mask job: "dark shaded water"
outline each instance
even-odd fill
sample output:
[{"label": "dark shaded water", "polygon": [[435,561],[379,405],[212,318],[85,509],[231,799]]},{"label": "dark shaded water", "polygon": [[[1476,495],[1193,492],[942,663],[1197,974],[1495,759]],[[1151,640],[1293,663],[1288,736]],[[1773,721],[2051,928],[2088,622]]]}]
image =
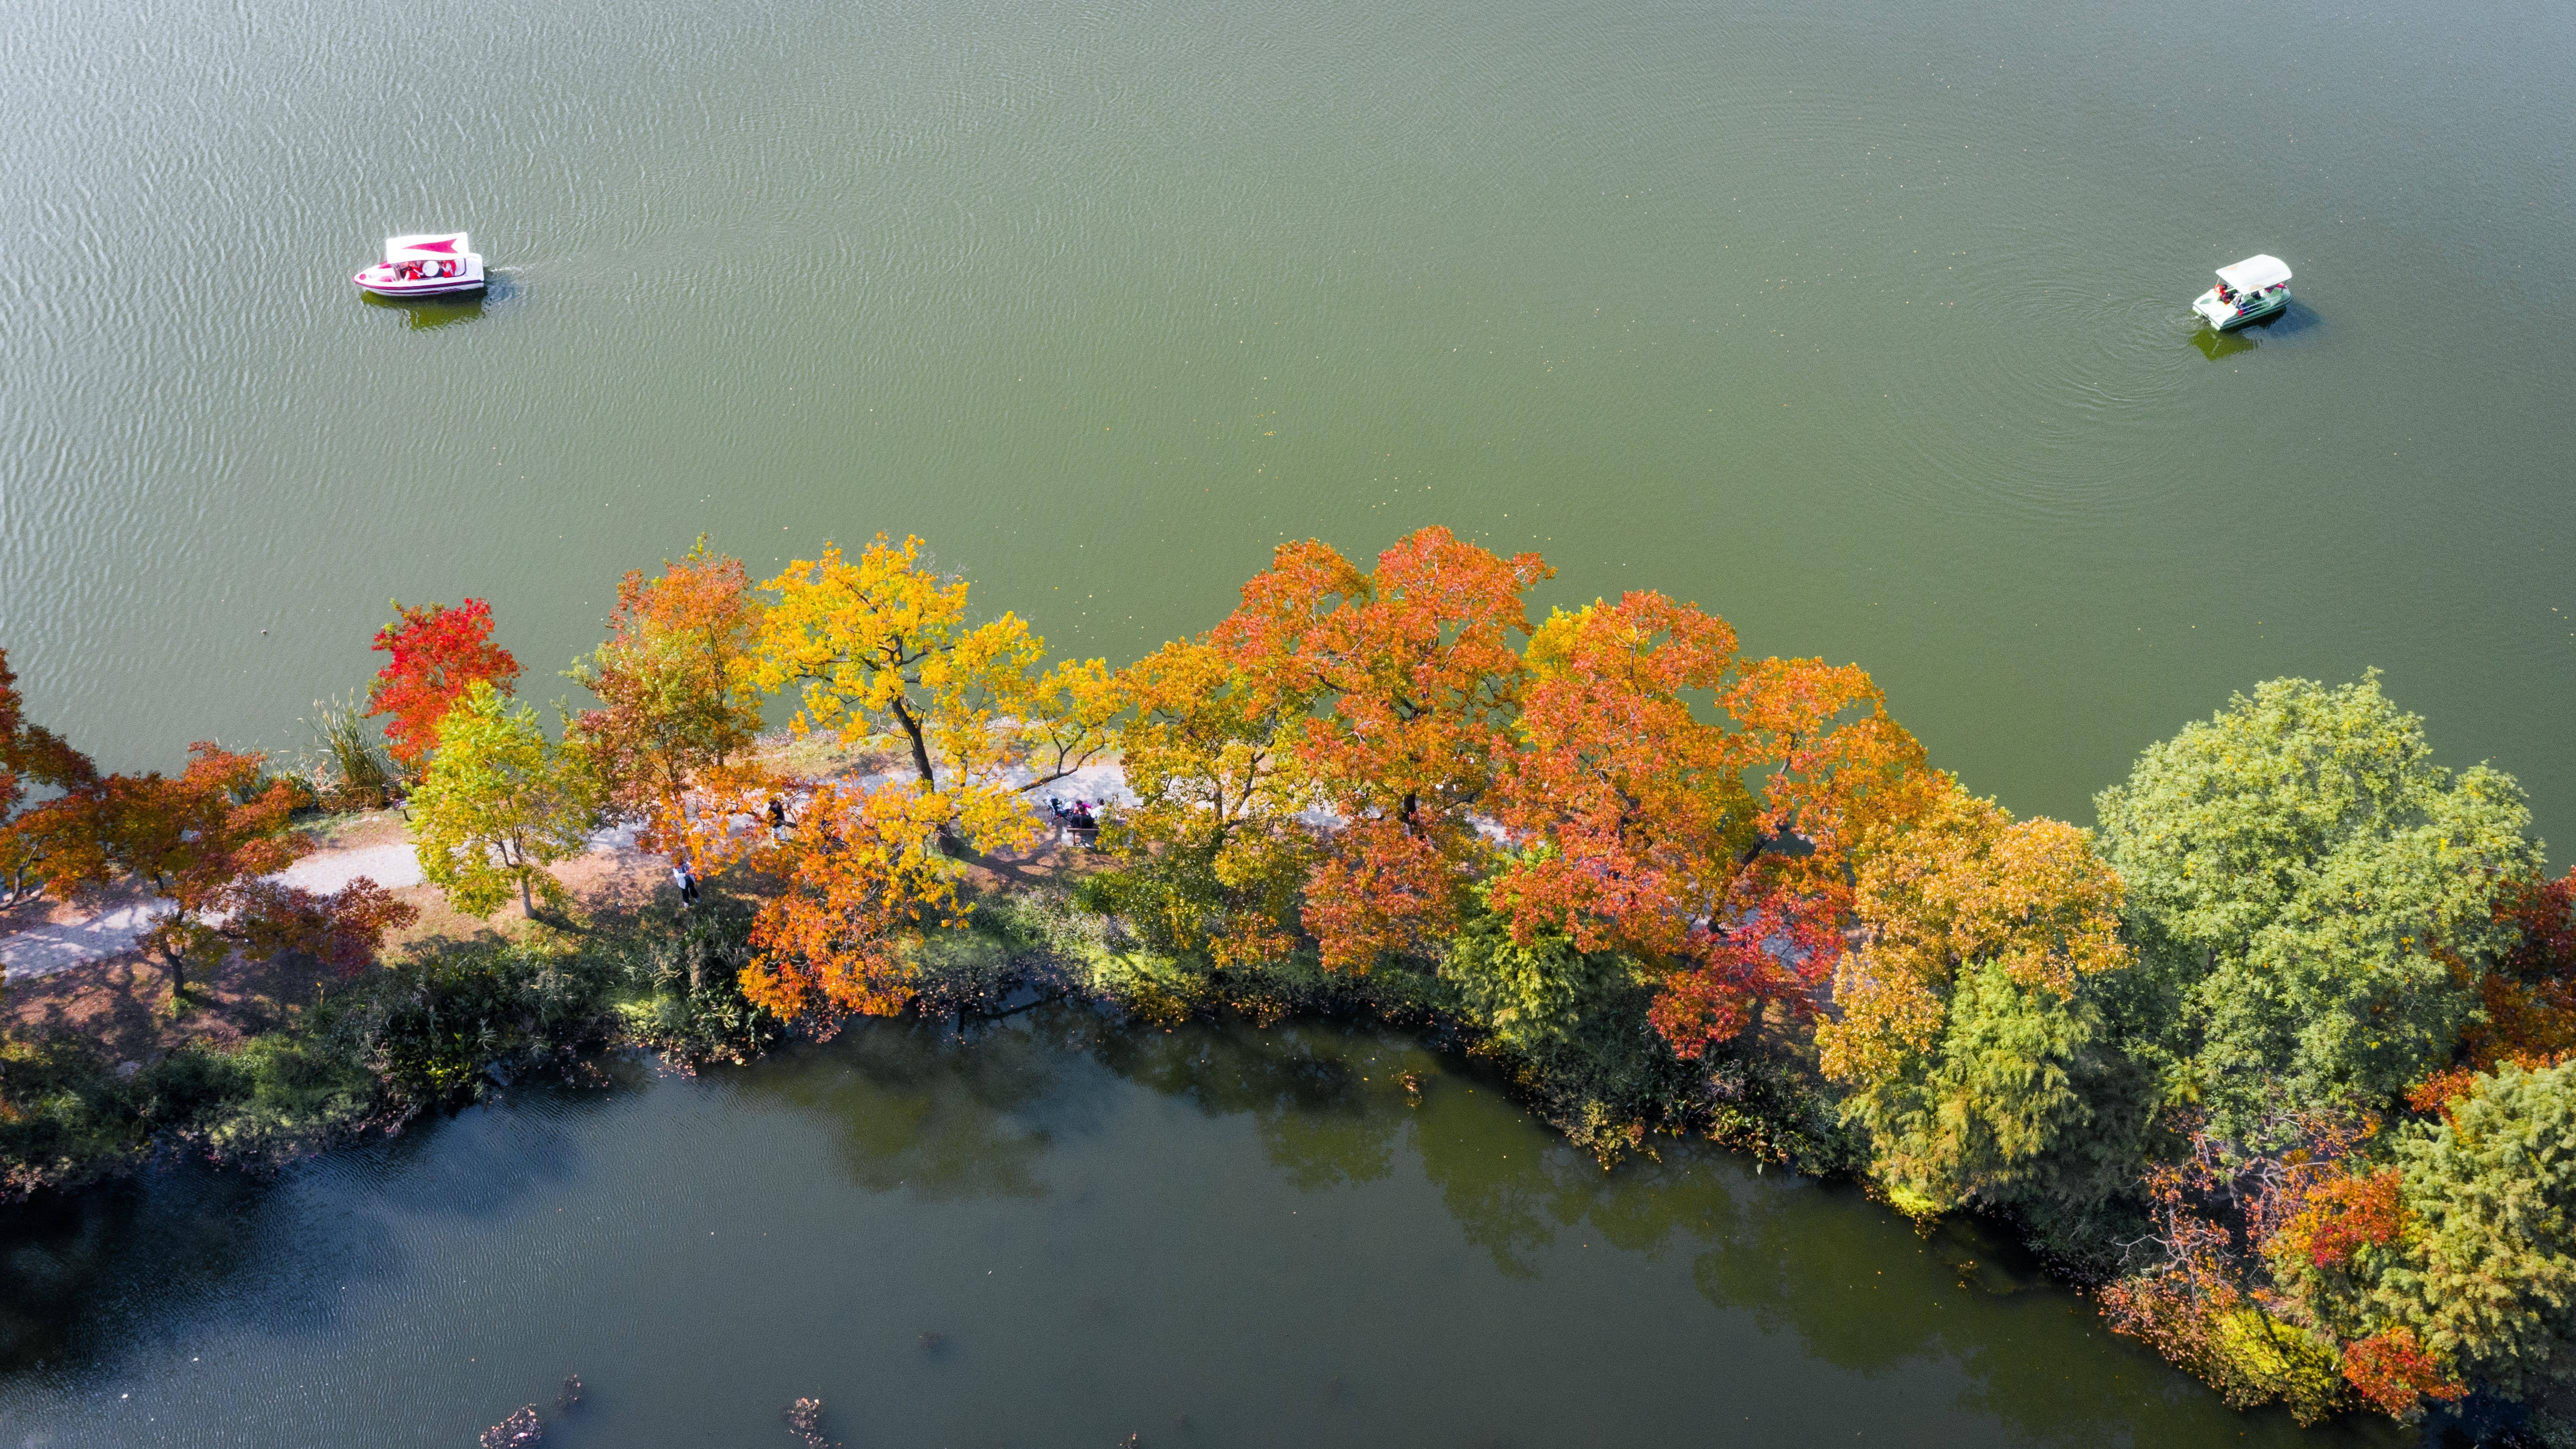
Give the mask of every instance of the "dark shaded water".
[{"label": "dark shaded water", "polygon": [[739,1072],[633,1079],[601,1090],[529,1089],[406,1136],[309,1162],[269,1185],[187,1170],[0,1225],[0,1446],[455,1446],[577,1371],[590,1392],[547,1436],[568,1448],[791,1444],[777,1416],[791,1397],[818,1393],[847,1444],[1092,1446],[1430,1446],[1852,1443],[1961,1446],[2395,1443],[2393,1433],[2299,1432],[2275,1414],[2245,1417],[2100,1327],[2091,1308],[1968,1228],[1923,1237],[1862,1199],[1686,1146],[1607,1174],[1513,1107],[1495,1086],[1395,1038],[1331,1028],[1107,1033],[1089,1016],[1025,1018],[964,1045],[937,1030],[878,1024]]}]

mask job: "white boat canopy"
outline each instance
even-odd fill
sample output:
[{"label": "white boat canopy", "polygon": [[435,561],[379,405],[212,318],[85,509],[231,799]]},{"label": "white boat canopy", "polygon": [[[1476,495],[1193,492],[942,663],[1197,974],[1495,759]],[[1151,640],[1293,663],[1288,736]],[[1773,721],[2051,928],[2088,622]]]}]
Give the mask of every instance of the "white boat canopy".
[{"label": "white boat canopy", "polygon": [[2237,292],[2257,293],[2287,282],[2293,277],[2290,268],[2279,258],[2266,254],[2259,254],[2217,270],[2217,275],[2221,282]]},{"label": "white boat canopy", "polygon": [[385,245],[385,260],[389,263],[408,261],[453,258],[460,259],[471,250],[467,233],[406,235],[388,238]]}]

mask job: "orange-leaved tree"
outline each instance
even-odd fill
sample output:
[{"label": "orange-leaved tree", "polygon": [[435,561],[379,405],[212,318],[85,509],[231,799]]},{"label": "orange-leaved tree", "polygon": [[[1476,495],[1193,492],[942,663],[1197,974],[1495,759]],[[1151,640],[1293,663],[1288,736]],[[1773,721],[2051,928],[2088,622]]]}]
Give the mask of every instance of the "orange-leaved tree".
[{"label": "orange-leaved tree", "polygon": [[901,737],[921,791],[945,803],[939,836],[985,850],[1026,848],[1041,831],[1023,796],[1095,760],[1109,747],[1115,706],[1109,672],[1100,661],[1068,661],[1049,673],[1042,639],[1013,613],[970,625],[967,580],[939,572],[920,539],[908,536],[899,546],[881,534],[853,559],[828,542],[820,559],[795,561],[764,587],[778,595],[764,617],[750,678],[761,691],[801,690],[795,729],[829,728],[851,743],[863,741],[890,724]]},{"label": "orange-leaved tree", "polygon": [[1503,862],[1487,895],[1524,945],[1545,928],[1561,929],[1579,951],[1621,950],[1654,969],[1706,954],[1713,937],[1707,923],[1725,918],[1739,876],[1761,842],[1760,811],[1746,779],[1758,742],[1710,717],[1708,703],[1736,665],[1734,632],[1723,620],[1651,592],[1631,592],[1614,604],[1600,601],[1575,612],[1557,611],[1530,639],[1518,732],[1521,748],[1499,756],[1493,816],[1525,846]]},{"label": "orange-leaved tree", "polygon": [[278,871],[312,850],[312,841],[289,831],[289,818],[299,798],[293,785],[266,777],[264,754],[225,751],[211,742],[190,744],[190,763],[178,777],[113,775],[66,799],[82,818],[56,863],[58,885],[93,892],[121,880],[147,887],[165,903],[143,943],[165,961],[176,993],[185,992],[191,963],[220,961],[231,945],[216,916],[241,904],[239,892],[261,876]]},{"label": "orange-leaved tree", "polygon": [[1689,1056],[1750,1026],[1769,1001],[1806,1014],[1839,955],[1860,841],[1874,823],[1922,808],[1921,747],[1886,715],[1880,694],[1863,671],[1809,660],[1743,660],[1724,620],[1649,591],[1570,612],[1559,611],[1531,637],[1517,729],[1520,749],[1500,757],[1494,814],[1520,846],[1499,867],[1488,897],[1523,944],[1543,930],[1563,931],[1579,950],[1620,950],[1662,977],[1651,1018],[1676,1049]]},{"label": "orange-leaved tree", "polygon": [[891,1015],[901,1010],[911,995],[913,949],[923,931],[962,924],[952,865],[934,847],[939,832],[949,821],[948,802],[937,794],[892,785],[866,790],[825,785],[806,802],[794,837],[784,845],[786,888],[759,907],[751,933],[753,956],[738,978],[746,999],[780,1017],[829,1019],[841,1013]]},{"label": "orange-leaved tree", "polygon": [[1282,545],[1269,568],[1243,586],[1241,604],[1209,637],[1237,674],[1259,698],[1312,701],[1312,713],[1297,722],[1295,748],[1301,766],[1339,822],[1306,882],[1304,920],[1328,969],[1364,971],[1389,952],[1430,950],[1452,932],[1488,851],[1471,815],[1487,797],[1518,706],[1523,671],[1515,637],[1530,634],[1523,592],[1553,572],[1535,552],[1505,558],[1433,526],[1399,540],[1366,572],[1320,540]]},{"label": "orange-leaved tree", "polygon": [[[54,862],[67,851],[79,854],[78,832],[85,816],[73,796],[96,785],[98,777],[93,762],[51,732],[24,720],[23,700],[4,650],[0,650],[0,910],[40,895],[58,872]],[[26,808],[30,784],[67,793],[63,796]]]},{"label": "orange-leaved tree", "polygon": [[409,770],[419,772],[436,746],[438,726],[452,706],[478,682],[489,682],[499,693],[509,694],[521,669],[514,657],[491,641],[493,622],[489,604],[469,597],[459,605],[404,606],[395,600],[396,619],[379,631],[370,647],[391,657],[370,683],[368,714],[391,716],[385,728],[392,757]]},{"label": "orange-leaved tree", "polygon": [[1124,774],[1135,803],[1112,818],[1100,839],[1118,865],[1086,881],[1086,889],[1157,949],[1177,955],[1203,955],[1219,967],[1276,959],[1293,947],[1298,891],[1314,861],[1315,833],[1302,819],[1315,795],[1294,748],[1310,702],[1302,695],[1281,696],[1247,681],[1216,646],[1198,639],[1170,642],[1117,676],[1118,700],[1133,713],[1120,732]]},{"label": "orange-leaved tree", "polygon": [[1667,978],[1653,1014],[1658,1028],[1678,1051],[1689,1054],[1759,1018],[1763,1004],[1777,999],[1803,1015],[1812,1009],[1811,988],[1830,977],[1850,915],[1852,881],[1875,830],[1920,813],[1936,789],[1919,742],[1886,712],[1883,694],[1857,665],[1829,665],[1820,660],[1772,658],[1741,664],[1716,701],[1733,728],[1745,735],[1763,844],[1736,880],[1728,913],[1710,923],[1714,938],[1702,962]]},{"label": "orange-leaved tree", "polygon": [[614,814],[640,822],[639,843],[645,850],[687,861],[701,873],[720,869],[760,839],[755,816],[767,797],[785,786],[747,758],[761,726],[760,698],[752,680],[764,609],[740,560],[714,553],[703,535],[683,560],[667,563],[657,577],[631,570],[620,583],[608,641],[569,673],[603,702],[571,720],[566,737]]}]

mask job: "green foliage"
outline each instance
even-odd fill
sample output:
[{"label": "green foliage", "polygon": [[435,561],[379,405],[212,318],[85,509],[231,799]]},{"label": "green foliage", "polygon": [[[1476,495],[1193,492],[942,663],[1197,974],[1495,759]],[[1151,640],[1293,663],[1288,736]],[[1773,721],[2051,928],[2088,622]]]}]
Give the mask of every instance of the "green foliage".
[{"label": "green foliage", "polygon": [[[207,1058],[223,1067],[222,1095],[205,1098],[200,1118],[202,1138],[217,1158],[245,1162],[274,1162],[310,1149],[318,1141],[359,1127],[378,1110],[379,1083],[363,1062],[327,1042],[283,1032],[257,1036],[229,1057]],[[196,1054],[180,1052],[169,1061]]]},{"label": "green foliage", "polygon": [[0,1196],[16,1197],[41,1187],[76,1185],[135,1163],[149,1150],[151,1132],[137,1092],[115,1076],[93,1046],[69,1037],[50,1037],[36,1042],[0,1042]]},{"label": "green foliage", "polygon": [[2430,1349],[2491,1390],[2515,1398],[2537,1395],[2576,1367],[2576,1061],[2535,1073],[2510,1066],[2480,1081],[2440,1125],[2411,1129],[2396,1142],[2407,1228],[2401,1251],[2378,1273],[2371,1306],[2414,1331]]},{"label": "green foliage", "polygon": [[1628,957],[1612,951],[1580,952],[1565,931],[1551,926],[1536,929],[1527,945],[1513,940],[1509,920],[1489,910],[1471,907],[1437,968],[1439,978],[1455,990],[1462,1012],[1507,1052],[1548,1053],[1596,1036],[1604,1024],[1618,1020],[1623,1007],[1642,1022],[1642,1009],[1651,996],[1651,979]]},{"label": "green foliage", "polygon": [[2278,1400],[2287,1406],[2300,1424],[2315,1424],[2342,1405],[2344,1395],[2337,1351],[2330,1341],[2249,1306],[2220,1314],[2206,1343],[2206,1360],[2197,1367],[2235,1407],[2246,1408]]},{"label": "green foliage", "polygon": [[325,1004],[318,1033],[368,1065],[397,1110],[408,1112],[471,1095],[488,1073],[518,1069],[604,1034],[610,1000],[622,962],[544,942],[480,942],[437,949],[396,964],[341,1001]]},{"label": "green foliage", "polygon": [[2153,1039],[2135,1044],[2168,1064],[2174,1091],[2201,1098],[2219,1135],[2243,1134],[2270,1112],[2377,1106],[2448,1059],[2477,1002],[2453,959],[2475,971],[2505,944],[2490,907],[2498,881],[2538,871],[2523,795],[2511,777],[2483,765],[2455,774],[2434,764],[2418,718],[2395,709],[2373,675],[2337,689],[2302,680],[2274,680],[2142,755],[2127,783],[2098,796],[2104,853],[2128,887],[2127,923],[2142,965],[2171,1010],[2143,1013],[2160,1024]]},{"label": "green foliage", "polygon": [[439,722],[437,749],[410,806],[417,853],[425,880],[438,887],[458,910],[480,918],[498,910],[514,890],[532,914],[537,895],[556,905],[565,893],[544,867],[581,851],[598,814],[593,784],[570,755],[548,744],[533,710],[480,680]]},{"label": "green foliage", "polygon": [[780,1038],[784,1025],[744,997],[737,978],[752,956],[749,940],[752,912],[745,902],[710,890],[700,904],[671,921],[630,922],[591,947],[616,954],[627,995],[615,1005],[620,1026],[629,1038],[691,1066],[711,1061],[746,1062]]},{"label": "green foliage", "polygon": [[740,952],[741,922],[689,932],[641,922],[616,937],[561,943],[442,943],[341,987],[282,1026],[223,1054],[188,1045],[122,1070],[90,1043],[68,1036],[0,1041],[0,1199],[81,1184],[130,1169],[164,1148],[193,1147],[219,1161],[258,1165],[286,1160],[370,1123],[391,1122],[480,1093],[488,1081],[604,1039],[621,1014],[671,1024],[664,1041],[689,1056],[742,1055],[775,1037],[776,1027],[750,1011],[724,970],[696,997],[668,990],[672,982],[652,966],[691,949]]},{"label": "green foliage", "polygon": [[2074,997],[2015,980],[2001,962],[1971,961],[1958,972],[1947,1003],[1947,1026],[1933,1049],[1900,1073],[1858,1084],[1842,1102],[1843,1117],[1873,1143],[1873,1171],[1894,1202],[1915,1217],[1940,1213],[1973,1201],[2017,1207],[2029,1216],[2053,1218],[2080,1213],[2126,1186],[2133,1174],[2147,1105],[2142,1074],[2112,1047],[2094,991],[2081,988]]},{"label": "green foliage", "polygon": [[131,1168],[161,1147],[193,1142],[223,1161],[274,1161],[364,1117],[373,1083],[361,1067],[322,1048],[280,1034],[258,1039],[229,1056],[189,1046],[121,1069],[89,1042],[63,1035],[0,1043],[0,1199],[38,1190],[76,1186]]},{"label": "green foliage", "polygon": [[1074,887],[1073,897],[1082,909],[1121,921],[1147,950],[1176,960],[1208,965],[1208,932],[1200,925],[1235,906],[1234,893],[1219,879],[1216,868],[1217,847],[1203,842],[1183,842],[1155,851],[1141,843],[1125,849],[1124,827],[1114,824],[1104,836],[1120,857],[1120,865],[1083,877]]}]

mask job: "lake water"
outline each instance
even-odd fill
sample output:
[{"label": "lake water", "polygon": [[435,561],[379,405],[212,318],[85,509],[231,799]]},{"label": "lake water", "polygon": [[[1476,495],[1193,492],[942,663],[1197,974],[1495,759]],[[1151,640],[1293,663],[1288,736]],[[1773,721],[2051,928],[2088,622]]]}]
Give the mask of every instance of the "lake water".
[{"label": "lake water", "polygon": [[[0,627],[35,714],[121,766],[172,765],[189,738],[292,745],[308,701],[360,685],[386,601],[489,596],[537,694],[597,634],[615,576],[711,534],[760,568],[879,530],[914,531],[1063,647],[1123,660],[1217,619],[1276,541],[1315,534],[1362,554],[1433,521],[1561,566],[1542,603],[1655,586],[1727,614],[1753,649],[1863,662],[1944,764],[2014,808],[2077,818],[2140,748],[2262,677],[2384,669],[2454,763],[2489,757],[2523,777],[2563,865],[2576,834],[2576,600],[2567,505],[2576,351],[2576,8],[2540,3],[1741,3],[733,0],[720,4],[48,0],[0,25]],[[1388,1093],[1389,1044],[1320,1033],[1077,1042],[1063,1024],[959,1050],[883,1029],[751,1072],[509,1102],[258,1185],[185,1174],[7,1222],[0,1444],[454,1444],[578,1370],[594,1387],[557,1442],[622,1446],[778,1442],[777,1407],[818,1391],[853,1444],[1423,1444],[2288,1442],[2283,1420],[2232,1417],[1987,1243],[1914,1234],[1865,1202],[1687,1151],[1604,1177],[1475,1083],[1439,1075],[1419,1109]],[[479,304],[369,306],[346,282],[390,231],[469,227],[498,277]],[[2216,265],[2268,249],[2298,269],[2298,304],[2280,323],[2213,344],[2183,310]]]},{"label": "lake water", "polygon": [[1106,1031],[1089,1016],[1058,1012],[959,1043],[940,1029],[877,1024],[748,1069],[584,1091],[524,1089],[446,1123],[299,1167],[272,1185],[194,1172],[0,1222],[0,1445],[41,1449],[296,1445],[451,1449],[577,1372],[587,1394],[546,1428],[549,1449],[790,1444],[778,1415],[793,1397],[820,1395],[832,1434],[850,1446],[1241,1446],[1383,1445],[1398,1449],[1656,1445],[2259,1446],[2347,1449],[2407,1442],[2390,1429],[2295,1430],[2281,1414],[2244,1416],[2101,1327],[2090,1303],[2049,1285],[2015,1255],[1962,1229],[1927,1238],[1860,1198],[1685,1146],[1607,1174],[1478,1079],[1397,1039],[1339,1029]]},{"label": "lake water", "polygon": [[[1358,553],[1431,521],[1557,562],[1550,602],[1652,585],[1727,614],[1753,649],[1863,662],[1943,763],[2014,808],[2077,818],[2144,746],[2262,677],[2384,669],[2454,762],[2491,758],[2527,782],[2562,863],[2576,834],[2576,533],[2568,525],[2576,272],[2576,8],[2528,0],[2140,4],[1321,0],[1259,7],[1174,0],[745,0],[676,9],[602,0],[511,6],[451,0],[58,0],[18,8],[0,46],[0,635],[38,713],[121,765],[174,763],[186,739],[291,744],[310,699],[361,685],[386,601],[491,597],[537,694],[597,632],[618,573],[681,551],[701,529],[763,568],[837,539],[913,530],[1062,647],[1124,660],[1219,617],[1277,540],[1317,534]],[[468,227],[501,279],[480,306],[367,306],[346,280],[390,231]],[[2299,272],[2288,318],[2210,348],[2184,310],[2217,265],[2268,249]]]}]

